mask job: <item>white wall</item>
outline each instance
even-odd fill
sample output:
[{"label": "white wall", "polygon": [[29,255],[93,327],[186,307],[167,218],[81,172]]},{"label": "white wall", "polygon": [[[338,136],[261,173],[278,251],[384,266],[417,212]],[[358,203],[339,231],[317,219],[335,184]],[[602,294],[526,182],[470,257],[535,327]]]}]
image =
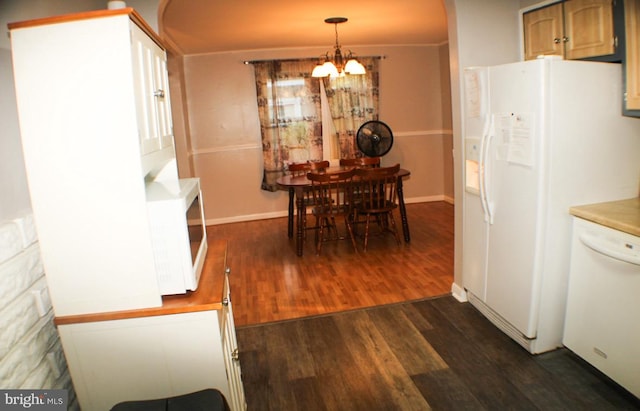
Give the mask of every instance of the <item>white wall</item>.
[{"label": "white wall", "polygon": [[16,215],[19,211],[30,208],[30,204],[21,146],[18,122],[16,101],[10,50],[0,48],[0,91],[0,121],[3,125],[0,129],[0,194],[0,220]]}]

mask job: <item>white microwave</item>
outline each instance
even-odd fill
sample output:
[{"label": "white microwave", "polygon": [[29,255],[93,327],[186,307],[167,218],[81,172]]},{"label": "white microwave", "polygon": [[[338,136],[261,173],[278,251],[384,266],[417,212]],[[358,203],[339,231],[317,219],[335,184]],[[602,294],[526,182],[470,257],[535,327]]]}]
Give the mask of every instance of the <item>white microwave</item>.
[{"label": "white microwave", "polygon": [[167,181],[155,181],[147,183],[146,189],[147,203],[153,251],[158,282],[161,295],[182,294],[197,289],[207,250],[207,241],[206,228],[199,179],[195,178]]}]

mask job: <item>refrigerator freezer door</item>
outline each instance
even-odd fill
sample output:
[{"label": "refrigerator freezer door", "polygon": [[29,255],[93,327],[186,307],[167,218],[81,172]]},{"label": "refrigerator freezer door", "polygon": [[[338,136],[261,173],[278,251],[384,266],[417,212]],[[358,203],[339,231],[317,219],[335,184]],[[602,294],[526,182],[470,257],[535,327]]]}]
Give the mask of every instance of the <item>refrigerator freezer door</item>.
[{"label": "refrigerator freezer door", "polygon": [[541,217],[542,190],[541,182],[544,165],[540,154],[543,148],[543,128],[541,123],[547,109],[544,102],[545,60],[493,67],[490,70],[490,107],[493,114],[493,135],[488,146],[486,167],[487,179],[487,200],[493,212],[493,222],[489,228],[486,303],[527,337],[534,338],[536,333],[537,293],[539,289],[535,276]]},{"label": "refrigerator freezer door", "polygon": [[464,281],[463,285],[466,290],[471,292],[484,302],[486,298],[486,268],[488,237],[488,224],[484,223],[484,215],[481,204],[479,195],[474,195],[469,193],[465,193],[464,209],[463,246],[462,267],[464,274]]},{"label": "refrigerator freezer door", "polygon": [[464,154],[465,168],[465,186],[463,206],[463,246],[464,252],[462,256],[463,287],[484,301],[486,294],[486,258],[488,241],[487,237],[488,233],[487,220],[480,191],[481,165],[482,155],[481,151],[482,143],[488,131],[489,117],[488,99],[489,95],[488,84],[488,67],[477,67],[464,69],[465,101],[465,115],[464,128],[465,150]]}]

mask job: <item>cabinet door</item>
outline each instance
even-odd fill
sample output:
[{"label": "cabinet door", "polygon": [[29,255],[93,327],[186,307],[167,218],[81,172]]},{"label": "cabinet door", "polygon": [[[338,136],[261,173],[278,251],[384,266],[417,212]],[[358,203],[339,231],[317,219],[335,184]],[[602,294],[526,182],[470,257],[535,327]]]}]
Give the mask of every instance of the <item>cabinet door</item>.
[{"label": "cabinet door", "polygon": [[567,0],[564,4],[565,31],[567,39],[565,47],[565,59],[577,59],[607,55],[615,53],[615,43],[612,0]]},{"label": "cabinet door", "polygon": [[58,327],[74,385],[82,410],[108,410],[118,402],[168,397],[209,388],[219,389],[227,398],[229,394],[220,344],[221,338],[217,311],[201,311],[197,312],[64,325]]},{"label": "cabinet door", "polygon": [[626,38],[625,75],[625,110],[640,110],[640,0],[625,0],[625,16]]},{"label": "cabinet door", "polygon": [[140,143],[141,147],[141,154],[145,155],[168,146],[172,143],[172,130],[166,57],[165,51],[159,46],[137,26],[132,23],[132,40],[133,62],[136,102]]},{"label": "cabinet door", "polygon": [[169,84],[168,79],[167,59],[166,52],[158,47],[154,48],[154,83],[156,87],[154,94],[157,114],[159,143],[161,149],[173,145],[173,128],[171,112]]},{"label": "cabinet door", "polygon": [[525,52],[525,60],[535,59],[538,55],[563,55],[563,19],[562,4],[558,3],[553,5],[532,11],[524,14],[523,17]]},{"label": "cabinet door", "polygon": [[221,319],[222,323],[222,347],[227,373],[230,395],[228,399],[231,410],[238,411],[246,410],[246,403],[241,373],[241,369],[238,357],[238,348],[230,294],[229,289],[229,283],[227,277],[229,270],[225,276],[224,297]]}]

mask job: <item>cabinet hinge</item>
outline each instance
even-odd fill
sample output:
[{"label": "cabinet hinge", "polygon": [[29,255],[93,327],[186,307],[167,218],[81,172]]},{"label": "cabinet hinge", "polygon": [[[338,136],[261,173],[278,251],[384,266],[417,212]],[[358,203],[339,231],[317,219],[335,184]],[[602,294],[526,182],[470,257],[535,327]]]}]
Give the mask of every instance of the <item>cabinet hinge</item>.
[{"label": "cabinet hinge", "polygon": [[618,47],[618,36],[614,36],[614,40],[613,38],[614,44],[614,48],[617,49]]}]

